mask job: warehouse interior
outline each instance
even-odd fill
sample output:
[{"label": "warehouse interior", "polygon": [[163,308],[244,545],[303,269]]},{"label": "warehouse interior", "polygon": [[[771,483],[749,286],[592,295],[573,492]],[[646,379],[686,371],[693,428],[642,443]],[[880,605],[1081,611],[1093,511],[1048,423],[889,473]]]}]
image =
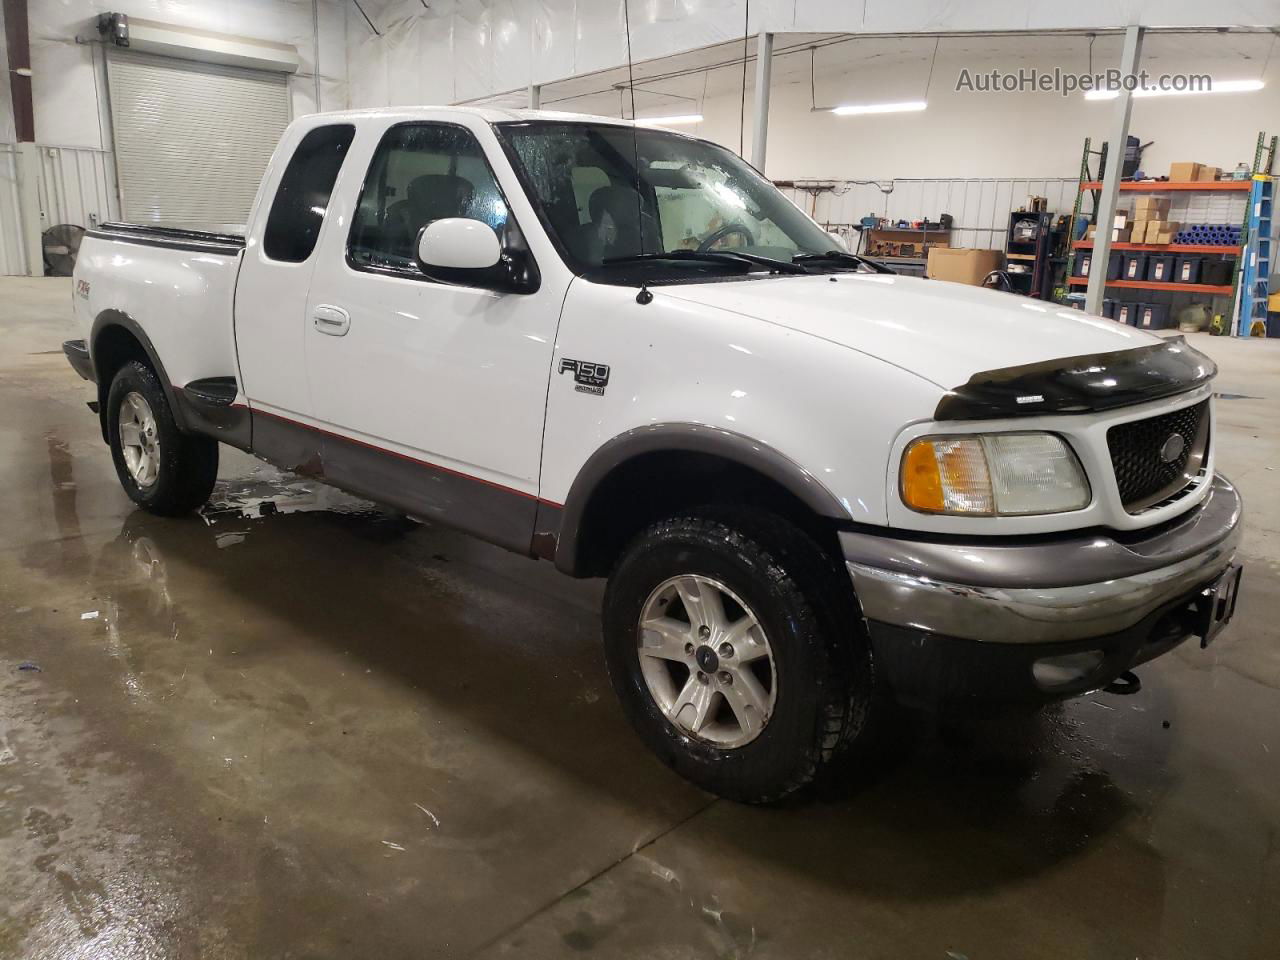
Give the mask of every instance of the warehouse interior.
[{"label": "warehouse interior", "polygon": [[[797,0],[3,0],[0,91],[0,679],[0,958],[354,956],[1028,958],[1273,958],[1280,939],[1280,513],[1275,496],[1280,456],[1280,220],[1272,216],[1280,129],[1280,15],[1256,0],[1078,0],[1074,5]],[[667,768],[633,732],[611,689],[601,637],[605,579],[563,577],[554,564],[518,554],[223,444],[212,496],[190,516],[156,517],[125,496],[96,411],[107,397],[68,366],[63,343],[85,335],[72,310],[89,291],[77,254],[111,223],[245,238],[295,121],[339,110],[353,123],[428,106],[475,108],[513,124],[544,110],[688,135],[740,156],[849,254],[942,291],[985,286],[1024,310],[1188,345],[1213,362],[1213,467],[1240,492],[1238,607],[1228,629],[1144,664],[1127,690],[1118,682],[1037,708],[975,701],[882,704],[872,748],[813,788],[769,806],[735,803]],[[1194,91],[1060,88],[1107,72],[1198,84]],[[179,311],[204,319],[209,304],[183,292]],[[113,243],[115,267],[127,270],[135,246]],[[874,323],[906,331],[911,321],[885,314]],[[947,349],[923,336],[910,352]]]}]

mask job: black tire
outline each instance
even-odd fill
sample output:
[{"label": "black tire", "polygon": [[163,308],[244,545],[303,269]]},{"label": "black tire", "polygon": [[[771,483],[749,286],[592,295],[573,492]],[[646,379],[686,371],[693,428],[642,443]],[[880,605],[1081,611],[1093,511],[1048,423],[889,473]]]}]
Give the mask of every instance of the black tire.
[{"label": "black tire", "polygon": [[[747,803],[771,803],[798,792],[836,766],[868,728],[875,689],[869,645],[844,571],[802,531],[778,517],[757,512],[706,510],[664,520],[645,529],[626,549],[608,581],[603,612],[606,657],[612,682],[628,718],[645,742],[663,761],[688,780],[719,796]],[[651,694],[640,665],[639,625],[645,604],[654,590],[670,578],[686,574],[708,577],[728,587],[756,615],[772,651],[771,683],[776,696],[770,717],[754,740],[728,749],[685,732],[671,722]]]},{"label": "black tire", "polygon": [[[106,420],[109,443],[118,478],[127,495],[143,509],[158,515],[177,516],[191,512],[207,501],[215,483],[218,466],[218,444],[214,439],[183,434],[177,427],[163,387],[150,367],[138,361],[129,361],[118,370],[111,383],[107,399]],[[138,393],[149,407],[155,422],[155,438],[159,446],[159,464],[154,481],[141,485],[132,474],[127,463],[121,438],[120,407],[131,393]]]}]

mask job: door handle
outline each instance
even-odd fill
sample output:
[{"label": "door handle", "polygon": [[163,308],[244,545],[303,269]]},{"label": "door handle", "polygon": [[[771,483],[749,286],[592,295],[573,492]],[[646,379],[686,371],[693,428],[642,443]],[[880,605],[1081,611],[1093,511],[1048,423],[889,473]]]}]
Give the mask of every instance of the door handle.
[{"label": "door handle", "polygon": [[350,326],[350,316],[347,311],[337,306],[322,304],[313,308],[313,324],[316,330],[322,333],[333,336],[346,336]]}]

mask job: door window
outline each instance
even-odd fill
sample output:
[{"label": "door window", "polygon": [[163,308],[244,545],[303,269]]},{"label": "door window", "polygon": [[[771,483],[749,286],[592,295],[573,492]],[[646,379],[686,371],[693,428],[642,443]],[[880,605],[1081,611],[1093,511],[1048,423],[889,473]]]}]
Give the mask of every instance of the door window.
[{"label": "door window", "polygon": [[349,240],[349,258],[354,266],[410,269],[417,275],[415,260],[417,237],[423,226],[439,218],[460,217],[480,220],[491,226],[506,246],[511,225],[509,210],[481,148],[471,132],[461,127],[442,124],[401,124],[389,130],[379,144],[361,192]]},{"label": "door window", "polygon": [[354,136],[354,125],[343,124],[318,127],[308,132],[299,143],[282,177],[271,207],[264,234],[264,253],[272,260],[303,263],[311,254],[317,241],[332,190],[344,158]]}]

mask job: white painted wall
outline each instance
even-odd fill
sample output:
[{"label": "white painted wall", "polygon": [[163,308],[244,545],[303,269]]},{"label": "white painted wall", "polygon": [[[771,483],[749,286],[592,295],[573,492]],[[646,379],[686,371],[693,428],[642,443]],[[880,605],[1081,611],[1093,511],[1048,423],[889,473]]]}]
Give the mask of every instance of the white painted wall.
[{"label": "white painted wall", "polygon": [[[954,90],[960,69],[1085,68],[1081,40],[1073,37],[1063,54],[1002,62],[939,54],[925,112],[845,117],[812,112],[808,76],[773,84],[766,172],[773,179],[815,179],[1076,177],[1084,138],[1092,137],[1096,145],[1108,136],[1114,103],[1043,93],[975,93]],[[1241,161],[1252,164],[1257,132],[1280,133],[1280,48],[1276,48],[1261,92],[1135,99],[1130,132],[1153,144],[1143,154],[1143,168],[1151,175],[1167,174],[1170,162],[1192,160],[1232,169]],[[856,70],[818,75],[819,106],[923,99],[928,59],[896,63],[869,63]],[[738,148],[740,95],[735,92],[708,98],[701,108],[706,122],[686,130]],[[1152,72],[1202,71],[1221,79],[1257,79],[1263,59],[1208,56],[1151,66]],[[753,88],[748,84],[746,144],[750,145]],[[1095,64],[1105,54],[1101,39],[1094,47]],[[1207,35],[1202,42],[1211,54],[1217,38]],[[601,98],[599,107],[616,106],[616,98]],[[1260,50],[1264,51],[1271,40],[1259,37]]]},{"label": "white painted wall", "polygon": [[[86,226],[119,216],[102,45],[76,42],[76,36],[97,36],[93,25],[98,13],[110,11],[184,27],[291,44],[297,48],[301,62],[299,71],[288,79],[293,117],[317,110],[317,73],[320,109],[335,110],[347,107],[346,0],[278,0],[28,0],[36,142],[40,145],[40,169],[37,186],[41,229],[63,222]],[[4,43],[0,42],[0,131],[0,275],[25,272],[24,241],[18,218],[13,118]]]},{"label": "white painted wall", "polygon": [[[75,36],[95,35],[92,24],[98,13],[110,11],[181,26],[296,45],[302,62],[299,71],[289,81],[294,116],[316,111],[313,12],[311,0],[220,0],[216,3],[199,0],[69,0],[62,2],[29,2],[34,107],[37,142],[48,145],[110,149],[110,135],[102,54],[99,44],[76,44]],[[320,37],[319,64],[321,108],[331,110],[347,106],[345,4],[339,0],[319,0]]]}]

